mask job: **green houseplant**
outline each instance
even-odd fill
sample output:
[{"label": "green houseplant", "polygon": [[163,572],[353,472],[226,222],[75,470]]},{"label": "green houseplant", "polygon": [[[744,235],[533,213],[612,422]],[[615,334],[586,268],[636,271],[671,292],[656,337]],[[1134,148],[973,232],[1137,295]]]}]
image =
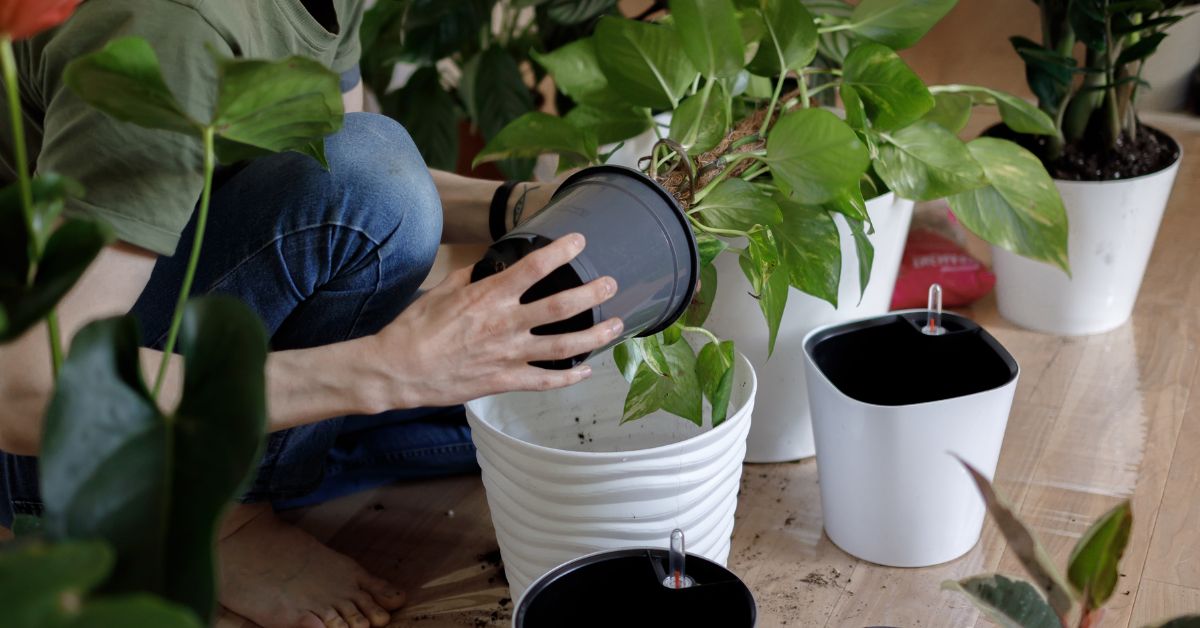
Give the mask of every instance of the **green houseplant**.
[{"label": "green houseplant", "polygon": [[[616,12],[617,0],[470,0],[459,2],[436,0],[382,0],[365,14],[362,32],[364,82],[378,98],[382,113],[400,121],[409,131],[430,168],[454,170],[463,133],[459,123],[465,121],[487,141],[511,121],[536,108],[537,95],[527,85],[522,67],[532,68],[534,86],[545,76],[540,66],[529,63],[539,55],[590,33],[597,17]],[[501,162],[500,167],[509,178],[529,178],[531,168],[528,159]],[[402,88],[390,91],[395,65],[400,62],[413,63],[417,68]],[[568,108],[571,102],[563,100],[559,107]],[[649,127],[644,123],[635,133]]]},{"label": "green houseplant", "polygon": [[[767,323],[769,351],[773,349],[791,287],[837,305],[842,253],[834,215],[848,224],[856,246],[862,287],[870,276],[873,252],[868,236],[873,228],[864,201],[889,190],[914,201],[947,197],[960,222],[995,245],[1066,268],[1066,220],[1057,194],[1038,158],[1013,142],[986,137],[965,144],[956,137],[975,106],[997,106],[1006,125],[1022,133],[1056,135],[1052,118],[1018,98],[991,89],[962,85],[927,87],[894,51],[914,44],[955,4],[954,0],[865,0],[854,7],[842,2],[681,0],[670,3],[670,15],[655,24],[604,16],[592,35],[537,58],[564,92],[589,112],[559,118],[535,112],[520,117],[495,136],[476,161],[557,153],[563,168],[601,162],[599,143],[618,139],[606,134],[627,118],[670,112],[670,128],[640,163],[645,173],[671,192],[688,214],[702,250],[703,290],[684,319],[673,329],[656,337],[631,341],[615,353],[632,385],[624,408],[627,421],[661,408],[669,397],[672,411],[700,424],[703,396],[712,403],[714,425],[724,418],[734,348],[702,328],[718,288],[713,259],[733,254]],[[845,119],[816,105],[814,98],[835,93],[841,98]],[[697,356],[679,340],[684,331],[708,340]],[[847,42],[844,54],[822,37]]]},{"label": "green houseplant", "polygon": [[1141,77],[1143,66],[1166,36],[1168,28],[1186,16],[1179,11],[1194,1],[1035,0],[1041,13],[1042,42],[1014,36],[1012,44],[1025,63],[1027,81],[1042,110],[1055,121],[1056,134],[1036,138],[996,129],[989,134],[1010,137],[1030,149],[1043,161],[1056,180],[1071,221],[1071,278],[999,251],[995,255],[998,303],[1001,314],[1020,325],[1044,332],[1073,335],[1105,332],[1129,319],[1181,156],[1178,144],[1164,132],[1142,124],[1137,115],[1137,96],[1147,85]]},{"label": "green houseplant", "polygon": [[[121,625],[158,628],[199,626],[212,620],[216,607],[215,535],[219,518],[254,468],[265,429],[265,333],[255,314],[236,300],[217,297],[187,299],[203,239],[215,164],[292,149],[324,161],[323,137],[341,127],[342,107],[336,76],[317,62],[297,57],[274,62],[216,58],[219,80],[211,119],[198,121],[185,113],[166,86],[153,49],[142,39],[125,37],[69,64],[63,81],[83,99],[112,117],[148,128],[191,135],[204,147],[204,182],[193,249],[164,352],[179,348],[184,360],[183,394],[176,409],[162,409],[159,402],[165,367],[151,387],[141,377],[137,323],[130,315],[92,322],[78,332],[64,361],[57,325],[48,325],[57,381],[45,420],[39,464],[45,512],[41,519],[21,518],[15,527],[19,540],[0,548],[0,599],[7,625],[26,627]],[[18,183],[0,192],[5,255],[0,264],[0,341],[9,341],[44,318],[53,323],[53,308],[111,237],[104,225],[76,219],[57,220],[67,194],[78,194],[78,186],[55,174],[28,178],[10,37],[0,42],[16,147]]]}]

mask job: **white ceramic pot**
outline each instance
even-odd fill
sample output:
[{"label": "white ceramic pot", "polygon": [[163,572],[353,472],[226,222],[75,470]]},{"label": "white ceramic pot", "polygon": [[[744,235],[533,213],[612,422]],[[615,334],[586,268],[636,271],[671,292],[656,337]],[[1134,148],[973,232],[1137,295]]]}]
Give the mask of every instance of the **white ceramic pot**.
[{"label": "white ceramic pot", "polygon": [[913,202],[888,193],[867,202],[867,209],[876,230],[869,238],[875,248],[874,263],[865,296],[859,301],[859,266],[853,238],[842,216],[835,216],[842,245],[842,269],[837,309],[821,300],[792,288],[781,323],[774,354],[767,360],[768,330],[757,302],[748,295],[752,290],[733,254],[720,255],[715,262],[718,273],[718,290],[706,327],[720,337],[734,340],[738,349],[746,354],[754,366],[761,388],[756,401],[755,419],[748,438],[746,461],[751,462],[779,462],[811,457],[815,452],[804,374],[803,337],[818,326],[888,312],[913,210]]},{"label": "white ceramic pot", "polygon": [[666,547],[674,527],[686,531],[688,551],[725,566],[728,557],[748,428],[756,390],[755,372],[743,355],[738,355],[729,418],[716,428],[702,427],[662,411],[621,426],[620,419],[628,386],[608,354],[592,360],[593,376],[576,386],[544,393],[509,393],[471,401],[466,407],[490,509],[513,598],[517,600],[534,580],[562,563],[597,551],[631,547]]},{"label": "white ceramic pot", "polygon": [[1071,277],[1056,267],[1016,255],[998,247],[992,247],[998,310],[1004,318],[1025,328],[1050,334],[1071,336],[1103,333],[1119,326],[1130,318],[1181,158],[1164,170],[1133,179],[1110,181],[1056,181],[1066,209],[1069,223],[1068,251]]},{"label": "white ceramic pot", "polygon": [[944,336],[928,336],[919,331],[927,319],[926,311],[909,311],[816,329],[804,341],[824,526],[829,539],[851,555],[879,564],[898,567],[920,567],[942,563],[967,553],[979,540],[986,508],[972,480],[951,453],[958,455],[990,479],[995,470],[1019,373],[1017,362],[995,339],[970,320],[948,313],[943,316]]}]

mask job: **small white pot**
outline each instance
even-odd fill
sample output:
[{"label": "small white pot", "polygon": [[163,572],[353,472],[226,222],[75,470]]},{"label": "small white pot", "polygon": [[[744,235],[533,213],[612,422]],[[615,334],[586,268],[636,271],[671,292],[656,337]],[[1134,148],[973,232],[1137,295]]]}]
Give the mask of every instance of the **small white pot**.
[{"label": "small white pot", "polygon": [[978,542],[986,508],[973,482],[951,453],[958,455],[990,479],[995,470],[1019,373],[1017,362],[993,337],[969,320],[949,313],[944,315],[945,336],[926,336],[919,330],[928,317],[924,310],[901,312],[813,330],[804,341],[825,530],[831,541],[852,555],[879,564],[898,567],[919,567],[942,563],[966,553]]},{"label": "small white pot", "polygon": [[767,360],[768,330],[757,301],[747,294],[753,291],[733,254],[720,255],[715,262],[718,273],[718,289],[706,327],[720,337],[734,340],[738,349],[747,355],[754,367],[762,388],[757,398],[755,419],[748,438],[746,461],[751,462],[779,462],[811,457],[815,451],[804,374],[803,337],[817,326],[885,313],[889,308],[913,210],[913,202],[889,193],[866,202],[876,232],[868,237],[876,250],[871,275],[865,295],[860,302],[859,266],[853,238],[848,226],[840,215],[835,217],[842,245],[842,269],[837,309],[825,301],[791,288],[780,327],[774,354]]},{"label": "small white pot", "polygon": [[687,534],[688,551],[725,566],[729,552],[746,439],[756,388],[755,372],[743,355],[738,355],[729,418],[716,428],[702,427],[662,411],[622,426],[620,422],[628,386],[608,354],[592,360],[593,376],[573,387],[544,393],[509,393],[475,400],[465,405],[491,513],[513,599],[518,599],[531,582],[562,563],[597,551],[633,547],[667,547],[672,529],[681,528]]},{"label": "small white pot", "polygon": [[992,247],[998,310],[1004,318],[1025,328],[1050,334],[1071,336],[1103,333],[1122,325],[1131,315],[1156,235],[1183,155],[1170,166],[1158,172],[1131,179],[1111,181],[1055,181],[1064,202],[1069,222],[1068,250],[1071,277],[1055,266],[1018,256],[998,247]]}]

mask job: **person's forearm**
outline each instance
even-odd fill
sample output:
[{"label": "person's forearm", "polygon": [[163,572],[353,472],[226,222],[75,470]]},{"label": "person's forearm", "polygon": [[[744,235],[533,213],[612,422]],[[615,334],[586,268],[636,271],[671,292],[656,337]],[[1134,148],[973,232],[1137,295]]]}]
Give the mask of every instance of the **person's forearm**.
[{"label": "person's forearm", "polygon": [[443,210],[443,229],[442,242],[449,244],[486,243],[492,241],[489,225],[489,210],[492,199],[501,182],[466,177],[445,171],[431,170],[431,174],[438,191]]}]

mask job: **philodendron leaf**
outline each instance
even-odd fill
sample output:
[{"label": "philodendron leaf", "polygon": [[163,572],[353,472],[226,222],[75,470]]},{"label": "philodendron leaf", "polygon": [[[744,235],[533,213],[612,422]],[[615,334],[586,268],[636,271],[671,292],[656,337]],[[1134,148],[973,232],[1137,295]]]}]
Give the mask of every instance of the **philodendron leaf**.
[{"label": "philodendron leaf", "polygon": [[728,244],[724,241],[709,234],[700,232],[695,237],[697,242],[700,262],[701,267],[705,267],[711,264],[717,256],[728,248]]},{"label": "philodendron leaf", "polygon": [[788,271],[780,254],[775,234],[771,230],[761,229],[750,233],[748,237],[749,247],[739,256],[739,263],[754,292],[751,296],[756,298],[768,326],[769,335],[768,346],[768,358],[773,352],[790,288]]},{"label": "philodendron leaf", "polygon": [[696,155],[710,150],[723,140],[731,125],[731,101],[723,86],[716,82],[714,86],[686,98],[674,112],[670,126],[669,137],[683,146],[689,154]]},{"label": "philodendron leaf", "polygon": [[189,302],[179,340],[184,360],[183,398],[170,420],[160,412],[141,378],[137,324],[129,316],[92,322],[76,335],[47,412],[40,464],[46,531],[53,538],[100,538],[117,550],[118,562],[107,587],[115,591],[152,592],[181,603],[201,617],[210,619],[216,604],[215,539],[217,521],[254,466],[265,426],[265,379],[266,337],[258,318],[241,303],[228,297],[210,297]]},{"label": "philodendron leaf", "polygon": [[763,6],[762,12],[765,34],[759,45],[758,51],[749,66],[752,72],[761,76],[777,76],[785,70],[802,68],[808,65],[816,55],[818,33],[812,16],[800,0],[772,0]]},{"label": "philodendron leaf", "polygon": [[703,200],[699,207],[699,214],[704,223],[710,227],[748,232],[758,225],[771,226],[782,223],[782,216],[779,206],[772,197],[753,184],[735,177],[720,182]]},{"label": "philodendron leaf", "polygon": [[879,148],[879,157],[875,163],[876,172],[891,189],[902,197],[918,201],[933,200],[968,190],[982,187],[987,184],[983,169],[975,160],[965,144],[945,128],[927,120],[921,120],[890,134],[881,135],[884,139]]},{"label": "philodendron leaf", "polygon": [[690,326],[702,326],[706,320],[712,308],[717,288],[718,275],[715,267],[711,265],[701,267],[701,283],[700,288],[694,296],[685,313],[684,322]]},{"label": "philodendron leaf", "polygon": [[687,342],[677,342],[662,348],[668,364],[667,374],[663,375],[656,373],[644,361],[638,368],[625,402],[622,423],[641,418],[657,410],[661,409],[691,421],[698,425],[703,425],[702,406],[702,394],[696,373],[695,356]]},{"label": "philodendron leaf", "polygon": [[854,48],[846,58],[843,71],[843,84],[853,87],[863,102],[867,115],[875,128],[885,131],[902,127],[916,121],[934,106],[933,96],[920,79],[894,51],[884,45],[873,43],[865,43]]},{"label": "philodendron leaf", "polygon": [[676,31],[668,26],[607,16],[600,19],[595,34],[595,43],[600,65],[612,89],[626,98],[631,105],[664,109],[676,107],[697,75],[697,72],[684,52]]},{"label": "philodendron leaf", "polygon": [[1060,621],[1046,601],[1030,583],[1022,580],[1013,580],[998,574],[977,576],[958,581],[947,581],[942,584],[942,589],[957,591],[968,597],[975,606],[991,621],[1006,628],[1062,628]]},{"label": "philodendron leaf", "polygon": [[671,0],[669,4],[671,15],[677,27],[683,49],[695,68],[706,78],[720,78],[732,76],[743,68],[745,52],[740,23],[731,0]]},{"label": "philodendron leaf", "polygon": [[964,226],[988,242],[1023,256],[1053,264],[1069,273],[1069,263],[1067,249],[1068,232],[1067,215],[1056,187],[1039,159],[1030,152],[1011,142],[992,138],[978,138],[967,145],[972,156],[983,169],[989,185],[947,197],[951,209]]},{"label": "philodendron leaf", "polygon": [[[1075,599],[1074,593],[1055,567],[1051,559],[1024,523],[1019,520],[1008,505],[993,489],[989,479],[961,458],[956,457],[971,477],[982,495],[988,510],[1007,541],[1010,548],[1041,590],[1045,593],[1054,614],[1060,617],[1067,617],[1071,612]],[[1058,628],[1057,622],[1053,625]]]},{"label": "philodendron leaf", "polygon": [[593,37],[587,37],[570,43],[550,52],[540,53],[534,49],[530,53],[531,57],[552,75],[557,88],[572,99],[581,103],[586,102],[589,96],[602,92],[607,87],[608,82],[600,66]]},{"label": "philodendron leaf", "polygon": [[433,67],[421,67],[413,73],[403,87],[384,96],[380,103],[384,113],[400,122],[409,133],[428,167],[451,171],[455,169],[459,153],[458,108],[453,97],[441,86],[438,71]]},{"label": "philodendron leaf", "polygon": [[800,203],[819,204],[832,200],[843,190],[856,184],[869,165],[869,155],[866,147],[851,128],[834,114],[822,109],[810,108],[791,112],[782,116],[770,131],[767,144],[767,161],[777,185]]},{"label": "philodendron leaf", "polygon": [[164,82],[157,57],[147,40],[136,37],[123,37],[110,42],[101,50],[76,58],[68,64],[63,74],[63,82],[89,104],[115,118],[144,127],[174,131],[200,137],[203,125],[184,112]]},{"label": "philodendron leaf", "polygon": [[1068,577],[1077,592],[1086,596],[1084,601],[1088,610],[1100,608],[1111,597],[1119,577],[1118,565],[1128,542],[1133,521],[1130,502],[1126,500],[1116,506],[1095,522],[1077,543],[1072,551],[1068,565]]},{"label": "philodendron leaf", "polygon": [[711,341],[700,350],[697,360],[697,375],[704,395],[710,402],[713,428],[719,425],[726,419],[732,389],[734,369],[734,346],[732,341],[723,341],[718,344]]},{"label": "philodendron leaf", "polygon": [[260,155],[285,151],[295,151],[312,156],[327,168],[322,139],[340,129],[343,121],[343,105],[337,75],[317,61],[299,56],[275,61],[235,59],[221,59],[218,63],[219,81],[217,103],[212,124],[216,131],[218,159],[226,163]]},{"label": "philodendron leaf", "polygon": [[783,223],[774,229],[782,254],[782,259],[792,286],[808,294],[829,302],[833,307],[837,308],[841,270],[841,246],[839,232],[831,216],[826,210],[782,200],[777,197],[783,210]]},{"label": "philodendron leaf", "polygon": [[475,158],[473,165],[486,162],[517,157],[534,157],[547,153],[557,153],[562,161],[569,164],[582,165],[598,160],[597,143],[594,135],[577,128],[563,118],[536,111],[528,113],[513,121],[494,137]]},{"label": "philodendron leaf", "polygon": [[600,107],[584,104],[572,108],[563,118],[584,133],[594,133],[599,144],[611,144],[632,138],[650,129],[653,122],[648,109],[623,106]]},{"label": "philodendron leaf", "polygon": [[961,94],[970,96],[975,104],[996,105],[1005,124],[1013,130],[1022,133],[1040,135],[1057,135],[1058,131],[1052,119],[1043,111],[1036,106],[1008,93],[984,87],[965,85],[947,85],[932,88],[933,93],[940,95]]},{"label": "philodendron leaf", "polygon": [[861,35],[897,50],[911,46],[919,40],[956,5],[957,0],[864,0],[858,3],[850,17],[851,30]]},{"label": "philodendron leaf", "polygon": [[938,93],[934,92],[934,106],[922,119],[935,123],[953,133],[958,134],[966,125],[970,118],[973,101],[971,95],[959,93]]}]

